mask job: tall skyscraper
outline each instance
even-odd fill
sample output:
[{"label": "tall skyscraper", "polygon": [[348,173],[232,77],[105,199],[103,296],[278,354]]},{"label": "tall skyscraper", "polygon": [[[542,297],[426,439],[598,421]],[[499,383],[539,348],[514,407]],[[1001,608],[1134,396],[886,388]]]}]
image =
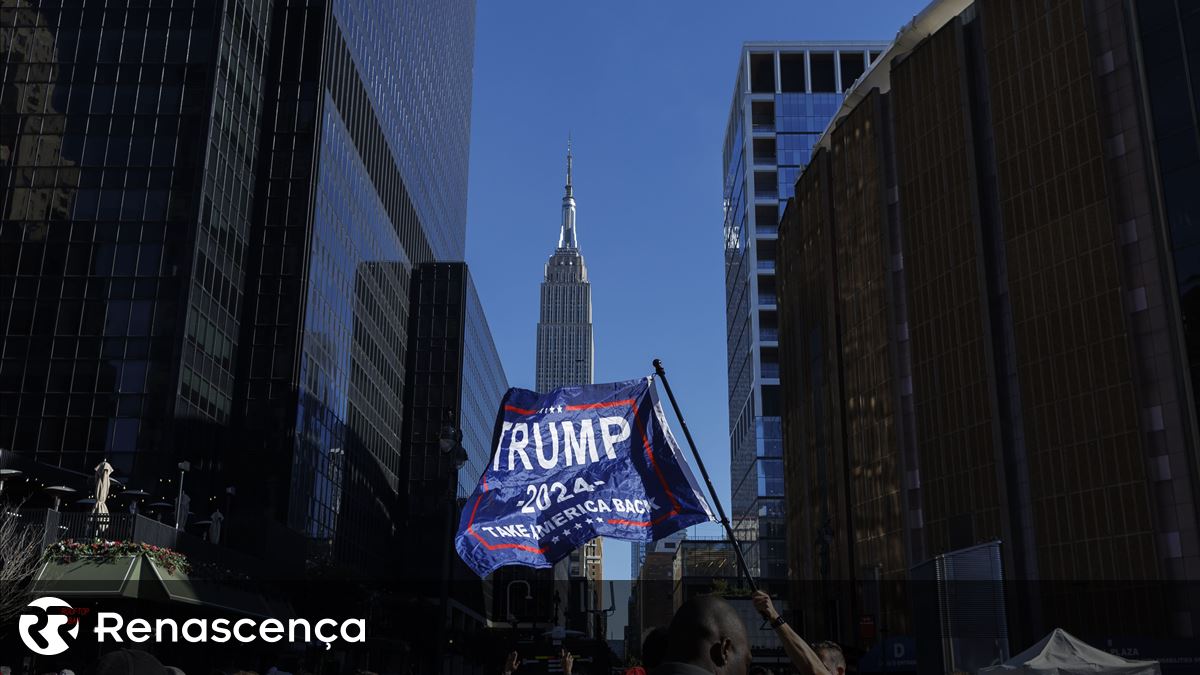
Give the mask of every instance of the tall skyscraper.
[{"label": "tall skyscraper", "polygon": [[[558,387],[593,383],[594,349],[592,326],[591,289],[586,266],[577,238],[576,211],[572,180],[572,153],[568,144],[565,192],[562,201],[561,222],[558,243],[545,266],[545,275],[540,294],[540,316],[537,330],[536,387],[538,391],[546,391]],[[592,610],[598,608],[602,575],[602,539],[596,538],[571,554],[565,562],[567,578],[586,582],[572,583],[567,609],[568,613]]]},{"label": "tall skyscraper", "polygon": [[723,151],[725,254],[730,462],[732,485],[731,519],[754,575],[770,578],[787,577],[784,531],[784,499],[780,418],[778,325],[776,311],[775,259],[778,222],[801,169],[808,161],[813,144],[842,102],[842,95],[888,44],[872,42],[799,42],[791,43],[745,43],[741,52]]},{"label": "tall skyscraper", "polygon": [[[473,490],[489,461],[497,407],[509,385],[468,266],[462,262],[429,262],[415,267],[410,297],[409,340],[406,362],[410,386],[406,387],[404,462],[401,474],[406,493],[403,499],[413,530],[429,526],[420,519],[429,509],[440,510],[445,502],[445,492],[452,483],[457,498],[466,498]],[[455,458],[445,443],[446,426],[461,431],[464,454],[454,476]],[[439,522],[435,536],[447,536]]]},{"label": "tall skyscraper", "polygon": [[[421,542],[422,549],[434,554],[402,556],[397,572],[406,582],[403,592],[440,608],[449,628],[443,635],[430,634],[431,623],[427,614],[402,628],[415,639],[443,645],[442,654],[436,649],[422,650],[415,656],[421,672],[451,671],[434,664],[470,658],[469,636],[484,628],[484,619],[494,589],[489,580],[481,580],[458,558],[453,544],[462,505],[486,467],[489,459],[497,406],[509,386],[467,264],[460,262],[431,262],[415,266],[411,288],[402,452],[400,509],[405,539]],[[455,431],[461,433],[461,449],[454,446]]]},{"label": "tall skyscraper", "polygon": [[[977,561],[994,554],[1005,587],[1006,629],[1024,646],[1056,626],[1081,635],[1193,638],[1200,628],[1200,532],[1197,409],[1191,376],[1196,373],[1196,242],[1200,241],[1200,204],[1194,195],[1200,152],[1192,92],[1200,79],[1184,65],[1200,45],[1196,9],[1183,2],[942,0],[918,16],[857,86],[816,148],[784,218],[779,244],[787,470],[793,569],[799,579],[823,581],[803,588],[858,589],[857,593],[801,593],[815,632],[855,638],[862,614],[904,633],[913,596],[933,590],[887,584],[871,593],[861,582],[904,580],[938,556]],[[980,661],[947,663],[937,671],[972,670],[994,658],[995,637],[978,628]],[[981,613],[955,599],[941,610]],[[936,635],[932,648],[917,644],[922,660],[940,651]]]},{"label": "tall skyscraper", "polygon": [[230,0],[226,2],[5,2],[0,40],[6,55],[0,101],[0,242],[0,314],[6,317],[0,378],[0,442],[30,475],[56,471],[87,473],[105,457],[128,486],[156,490],[181,459],[192,462],[187,484],[194,503],[236,485],[238,512],[226,522],[228,541],[269,548],[250,523],[277,523],[307,541],[309,556],[373,570],[386,564],[379,542],[390,540],[399,490],[409,284],[414,264],[462,257],[475,7],[472,0],[372,3]]},{"label": "tall skyscraper", "polygon": [[563,198],[560,232],[557,247],[546,264],[544,280],[541,286],[540,315],[537,332],[536,390],[547,391],[557,387],[592,383],[594,369],[591,300],[591,290],[584,259],[577,240],[576,223],[576,209],[572,181],[572,155],[568,147],[565,193]]},{"label": "tall skyscraper", "polygon": [[641,566],[644,561],[648,546],[648,543],[644,542],[632,541],[630,544],[630,579],[637,579]]}]

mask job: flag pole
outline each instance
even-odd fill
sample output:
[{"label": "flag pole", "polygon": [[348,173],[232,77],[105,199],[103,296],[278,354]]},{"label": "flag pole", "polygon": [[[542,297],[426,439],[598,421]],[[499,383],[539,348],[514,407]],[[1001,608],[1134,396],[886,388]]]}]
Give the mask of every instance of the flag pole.
[{"label": "flag pole", "polygon": [[713,484],[695,444],[687,424],[683,417],[673,393],[660,359],[654,359],[653,364],[656,374],[662,381],[665,390],[683,431],[697,465],[706,484],[730,543],[735,553],[737,561],[749,585],[752,592],[756,592],[758,587],[750,572],[739,543],[735,536],[720,500],[717,495]]}]

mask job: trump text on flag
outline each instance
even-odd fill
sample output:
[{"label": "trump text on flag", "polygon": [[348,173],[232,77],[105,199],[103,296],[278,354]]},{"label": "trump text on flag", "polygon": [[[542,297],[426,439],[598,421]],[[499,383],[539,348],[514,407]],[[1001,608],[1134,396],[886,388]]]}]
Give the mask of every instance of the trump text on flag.
[{"label": "trump text on flag", "polygon": [[623,382],[562,388],[544,394],[512,388],[503,399],[497,422],[492,460],[463,511],[456,547],[466,563],[482,576],[507,563],[546,568],[595,536],[648,541],[711,518],[710,511],[670,431],[650,378]]}]

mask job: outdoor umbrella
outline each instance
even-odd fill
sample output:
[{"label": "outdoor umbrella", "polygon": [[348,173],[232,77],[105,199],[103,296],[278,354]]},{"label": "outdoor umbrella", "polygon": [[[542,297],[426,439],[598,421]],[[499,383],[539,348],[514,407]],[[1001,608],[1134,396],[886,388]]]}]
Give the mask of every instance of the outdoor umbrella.
[{"label": "outdoor umbrella", "polygon": [[222,524],[225,517],[218,508],[210,517],[209,532],[209,539],[210,543],[216,544],[220,543]]},{"label": "outdoor umbrella", "polygon": [[127,489],[115,496],[119,499],[125,499],[129,500],[129,508],[130,512],[136,514],[138,511],[138,501],[143,498],[150,496],[148,492],[138,489]]},{"label": "outdoor umbrella", "polygon": [[160,522],[162,522],[163,514],[173,507],[172,503],[164,501],[160,501],[149,504],[146,508],[155,514],[156,519]]},{"label": "outdoor umbrella", "polygon": [[110,485],[110,479],[114,468],[105,459],[94,468],[96,481],[95,488],[95,503],[92,512],[98,514],[107,514],[108,510],[105,503],[109,495]]}]

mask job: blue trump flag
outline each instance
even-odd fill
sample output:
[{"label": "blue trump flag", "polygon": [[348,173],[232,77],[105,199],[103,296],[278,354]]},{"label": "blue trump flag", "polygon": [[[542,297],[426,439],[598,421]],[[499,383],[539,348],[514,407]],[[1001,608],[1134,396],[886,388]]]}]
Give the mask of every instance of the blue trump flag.
[{"label": "blue trump flag", "polygon": [[507,564],[546,568],[597,536],[638,541],[656,540],[688,526],[713,519],[708,505],[668,427],[651,378],[621,382],[560,388],[544,394],[514,387],[505,394],[497,421],[492,460],[463,509],[455,547],[466,564],[482,577]]}]

